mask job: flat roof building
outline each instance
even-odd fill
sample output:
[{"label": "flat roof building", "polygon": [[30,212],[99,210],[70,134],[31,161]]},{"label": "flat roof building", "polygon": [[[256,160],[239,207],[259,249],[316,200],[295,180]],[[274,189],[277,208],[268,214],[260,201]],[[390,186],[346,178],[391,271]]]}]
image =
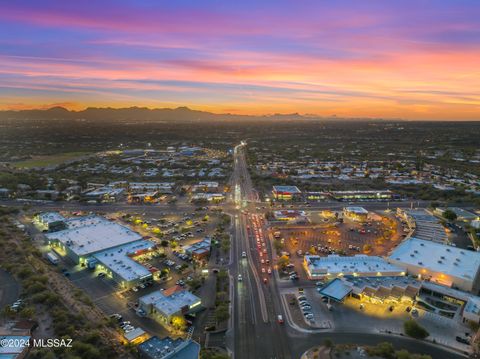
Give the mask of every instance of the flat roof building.
[{"label": "flat roof building", "polygon": [[210,181],[200,181],[200,182],[192,187],[192,192],[219,192],[220,188],[219,184],[218,182]]},{"label": "flat roof building", "polygon": [[85,260],[89,257],[104,250],[116,247],[143,239],[141,235],[122,225],[109,221],[103,217],[95,216],[89,216],[85,217],[79,217],[70,219],[65,222],[68,229],[46,234],[47,239],[54,245],[59,245],[75,263],[79,263]]},{"label": "flat roof building", "polygon": [[57,212],[44,212],[35,216],[34,223],[43,231],[52,231],[64,229],[66,225],[65,224],[66,218]]},{"label": "flat roof building", "polygon": [[211,238],[209,237],[205,237],[204,239],[195,243],[183,247],[185,253],[196,259],[201,259],[206,257],[210,254],[211,246]]},{"label": "flat roof building", "polygon": [[309,279],[330,279],[347,275],[362,277],[363,276],[404,276],[405,272],[402,268],[391,264],[382,258],[375,256],[359,255],[344,257],[337,255],[330,255],[326,257],[322,257],[315,255],[305,255],[303,264]]},{"label": "flat roof building", "polygon": [[420,239],[413,237],[404,241],[396,248],[392,252],[388,258],[388,262],[403,268],[410,274],[418,276],[418,278],[424,279],[450,287],[458,288],[462,290],[477,293],[478,291],[478,282],[477,278],[480,265],[480,252],[465,250],[435,242]]},{"label": "flat roof building", "polygon": [[367,190],[365,191],[332,191],[331,196],[335,199],[342,201],[351,201],[355,200],[366,201],[385,201],[390,200],[396,198],[393,192],[389,190]]},{"label": "flat roof building", "polygon": [[192,202],[205,200],[211,202],[219,202],[224,200],[226,196],[222,193],[205,193],[201,192],[203,193],[195,193],[191,198]]},{"label": "flat roof building", "polygon": [[365,208],[356,206],[350,206],[348,207],[344,207],[343,212],[344,216],[352,220],[357,221],[366,221],[368,218],[369,213]]},{"label": "flat roof building", "polygon": [[185,340],[180,338],[174,339],[168,337],[161,339],[156,336],[154,336],[139,345],[138,348],[141,358],[148,359],[198,359],[200,352],[200,346],[197,342],[190,340]]},{"label": "flat roof building", "polygon": [[146,240],[140,240],[117,247],[105,250],[98,253],[93,256],[97,262],[88,264],[97,264],[97,268],[105,272],[124,288],[130,288],[136,285],[149,280],[152,278],[152,272],[144,266],[130,257],[152,250],[155,245],[153,242]]},{"label": "flat roof building", "polygon": [[294,186],[273,186],[273,192],[272,190],[273,197],[277,200],[291,200],[301,195],[302,192],[300,191],[298,187]]},{"label": "flat roof building", "polygon": [[171,182],[130,182],[128,186],[131,193],[156,192],[163,194],[169,194],[173,193],[173,188],[175,184]]},{"label": "flat roof building", "polygon": [[113,202],[117,200],[122,196],[125,191],[125,188],[114,188],[110,186],[105,186],[103,187],[94,189],[94,190],[84,193],[83,196],[88,199],[92,199],[98,200],[104,202]]},{"label": "flat roof building", "polygon": [[304,221],[304,222],[308,221],[307,215],[306,215],[305,211],[295,210],[279,210],[273,212],[274,219],[278,221],[290,221],[288,222]]},{"label": "flat roof building", "polygon": [[200,309],[201,307],[201,299],[190,292],[186,290],[179,290],[172,293],[165,294],[161,291],[156,291],[139,298],[139,307],[149,316],[155,319],[161,324],[165,326],[169,326],[173,317],[177,316],[181,316]]}]

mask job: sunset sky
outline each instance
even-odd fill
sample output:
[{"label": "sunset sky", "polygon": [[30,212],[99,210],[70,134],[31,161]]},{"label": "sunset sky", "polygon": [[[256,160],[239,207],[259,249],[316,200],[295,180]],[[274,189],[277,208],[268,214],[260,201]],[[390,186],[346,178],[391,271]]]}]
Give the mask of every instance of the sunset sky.
[{"label": "sunset sky", "polygon": [[480,1],[368,0],[334,1],[318,0],[194,1],[123,1],[119,0],[103,1],[10,1],[0,0],[0,109],[46,108],[55,105],[62,105],[70,109],[82,109],[89,106],[125,107],[130,106],[167,107],[188,106],[195,109],[246,114],[298,113],[355,117],[359,116],[416,119],[480,119]]}]

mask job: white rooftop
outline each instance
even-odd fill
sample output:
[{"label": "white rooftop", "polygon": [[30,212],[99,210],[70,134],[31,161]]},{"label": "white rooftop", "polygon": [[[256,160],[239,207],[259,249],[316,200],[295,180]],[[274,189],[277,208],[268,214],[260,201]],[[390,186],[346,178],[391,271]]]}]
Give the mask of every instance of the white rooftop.
[{"label": "white rooftop", "polygon": [[141,240],[142,236],[126,227],[109,221],[102,217],[96,216],[89,216],[85,217],[80,217],[71,219],[66,222],[68,229],[52,233],[48,233],[46,237],[51,240],[57,240],[65,245],[73,252],[79,256],[85,256],[135,241]]},{"label": "white rooftop", "polygon": [[350,207],[345,207],[345,209],[346,211],[358,214],[368,214],[368,212],[365,208],[356,206],[348,206]]},{"label": "white rooftop", "polygon": [[137,279],[141,279],[150,275],[150,271],[142,265],[129,257],[130,254],[134,254],[135,252],[149,249],[155,246],[153,242],[145,240],[140,240],[118,247],[103,251],[94,255],[94,257],[113,272],[114,272],[125,280],[130,281]]},{"label": "white rooftop", "polygon": [[130,332],[124,334],[124,336],[128,341],[132,341],[141,336],[145,334],[145,332],[142,328],[138,327],[136,328]]},{"label": "white rooftop", "polygon": [[121,194],[125,190],[122,188],[113,188],[109,186],[105,186],[84,194],[87,196],[93,196],[112,195],[112,196]]},{"label": "white rooftop", "polygon": [[348,256],[330,255],[325,257],[305,255],[305,259],[311,271],[334,274],[341,273],[348,274],[353,273],[362,274],[360,273],[387,272],[402,273],[403,269],[389,263],[381,257],[364,255]]},{"label": "white rooftop", "polygon": [[391,254],[389,258],[401,262],[419,267],[423,267],[435,272],[444,273],[455,277],[473,280],[477,273],[480,266],[480,253],[478,252],[461,249],[435,242],[420,239],[413,237],[401,243]]},{"label": "white rooftop", "polygon": [[202,300],[190,292],[186,290],[182,290],[174,293],[168,296],[164,295],[161,291],[157,291],[142,297],[138,300],[148,305],[152,305],[158,311],[165,314],[166,316],[170,316],[180,311],[183,307],[187,306],[189,307],[196,303],[200,303]]}]

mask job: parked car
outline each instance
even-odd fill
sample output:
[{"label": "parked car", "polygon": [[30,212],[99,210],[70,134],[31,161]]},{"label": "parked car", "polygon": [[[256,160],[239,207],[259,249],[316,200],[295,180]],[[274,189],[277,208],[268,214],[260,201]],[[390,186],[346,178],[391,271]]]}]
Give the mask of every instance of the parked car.
[{"label": "parked car", "polygon": [[116,313],[113,314],[108,317],[113,318],[120,322],[123,318],[120,314]]},{"label": "parked car", "polygon": [[469,339],[458,336],[455,337],[456,341],[467,345],[470,345],[470,341]]}]

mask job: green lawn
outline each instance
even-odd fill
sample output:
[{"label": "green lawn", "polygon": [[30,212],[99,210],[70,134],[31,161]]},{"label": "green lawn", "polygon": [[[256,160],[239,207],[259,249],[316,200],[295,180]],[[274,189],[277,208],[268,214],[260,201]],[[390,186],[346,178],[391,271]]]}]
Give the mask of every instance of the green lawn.
[{"label": "green lawn", "polygon": [[36,156],[31,159],[14,163],[12,164],[18,168],[28,168],[41,167],[45,167],[53,165],[57,165],[70,160],[84,156],[91,152],[69,152],[67,153],[58,154],[54,155]]}]

